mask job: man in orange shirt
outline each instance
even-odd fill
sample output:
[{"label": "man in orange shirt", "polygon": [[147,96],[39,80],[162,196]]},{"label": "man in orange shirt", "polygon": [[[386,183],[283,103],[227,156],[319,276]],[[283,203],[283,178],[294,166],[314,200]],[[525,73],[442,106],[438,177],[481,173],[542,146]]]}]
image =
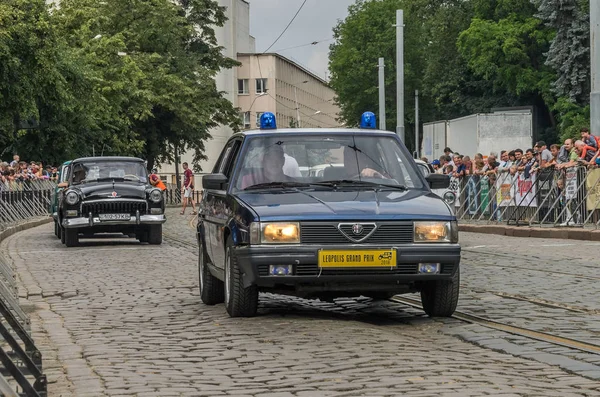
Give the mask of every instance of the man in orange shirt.
[{"label": "man in orange shirt", "polygon": [[150,182],[151,185],[160,189],[162,190],[160,191],[164,191],[167,189],[165,185],[162,181],[159,176],[154,173],[152,174],[151,174],[149,178]]}]

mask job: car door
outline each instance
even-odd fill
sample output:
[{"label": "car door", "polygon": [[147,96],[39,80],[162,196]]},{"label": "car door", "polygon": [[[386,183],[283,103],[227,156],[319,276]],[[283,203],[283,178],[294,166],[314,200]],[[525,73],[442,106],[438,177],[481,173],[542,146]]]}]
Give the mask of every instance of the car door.
[{"label": "car door", "polygon": [[[231,215],[231,200],[228,200],[227,190],[229,186],[224,186],[224,189],[220,190],[206,189],[205,192],[206,197],[205,229],[208,238],[207,245],[209,245],[208,252],[211,259],[211,263],[215,266],[222,269],[224,268],[224,253],[225,241],[223,241],[223,233],[225,226]],[[212,173],[220,173],[230,178],[232,174],[241,144],[241,139],[232,139],[225,147]]]}]

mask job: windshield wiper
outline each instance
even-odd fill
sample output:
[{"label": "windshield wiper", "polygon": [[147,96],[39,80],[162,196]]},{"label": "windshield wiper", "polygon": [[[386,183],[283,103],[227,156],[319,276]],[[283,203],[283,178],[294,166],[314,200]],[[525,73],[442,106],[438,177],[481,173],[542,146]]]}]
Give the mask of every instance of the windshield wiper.
[{"label": "windshield wiper", "polygon": [[274,182],[271,182],[255,184],[245,188],[244,190],[251,190],[269,188],[291,188],[306,187],[310,187],[311,185],[307,183],[297,182],[287,182],[278,181]]},{"label": "windshield wiper", "polygon": [[325,186],[337,187],[350,186],[361,187],[378,188],[382,187],[385,188],[389,188],[399,190],[407,190],[408,188],[404,185],[387,184],[365,181],[345,179],[339,180],[333,180],[329,181],[317,182],[313,183],[314,185]]}]

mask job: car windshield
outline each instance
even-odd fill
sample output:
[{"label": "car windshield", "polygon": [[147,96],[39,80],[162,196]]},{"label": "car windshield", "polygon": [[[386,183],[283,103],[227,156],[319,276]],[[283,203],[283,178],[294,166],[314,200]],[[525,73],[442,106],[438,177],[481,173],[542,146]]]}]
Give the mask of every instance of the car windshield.
[{"label": "car windshield", "polygon": [[332,135],[311,133],[304,135],[287,135],[250,137],[248,142],[238,161],[238,165],[233,186],[233,190],[250,190],[260,188],[279,188],[286,187],[301,188],[303,183],[308,188],[316,184],[320,186],[382,186],[404,188],[423,188],[423,184],[412,159],[406,156],[395,137],[370,135]]},{"label": "car windshield", "polygon": [[130,161],[99,161],[93,162],[89,162],[77,163],[72,166],[72,180],[73,184],[86,183],[104,181],[122,181],[138,183],[147,183],[147,172],[143,163]]}]

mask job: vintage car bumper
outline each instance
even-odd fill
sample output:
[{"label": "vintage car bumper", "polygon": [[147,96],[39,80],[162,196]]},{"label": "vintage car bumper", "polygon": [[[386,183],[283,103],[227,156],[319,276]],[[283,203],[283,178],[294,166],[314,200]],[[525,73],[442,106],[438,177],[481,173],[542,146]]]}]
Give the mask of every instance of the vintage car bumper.
[{"label": "vintage car bumper", "polygon": [[[360,268],[318,268],[318,254],[320,249],[335,250],[365,250],[374,249],[389,250],[390,247],[367,245],[336,246],[310,245],[304,245],[266,246],[248,246],[236,248],[235,253],[238,265],[244,274],[243,278],[245,287],[255,284],[261,287],[272,287],[278,285],[320,284],[339,283],[353,284],[355,288],[364,288],[372,284],[382,284],[395,285],[421,281],[450,279],[459,268],[461,253],[460,244],[410,244],[402,246],[393,247],[396,251],[396,267]],[[418,274],[418,263],[438,263],[442,266],[439,274]],[[269,275],[269,265],[293,265],[292,273],[284,276]]]},{"label": "vintage car bumper", "polygon": [[134,216],[130,216],[129,220],[101,220],[97,217],[81,217],[67,218],[63,219],[62,224],[63,228],[74,228],[91,227],[103,225],[127,225],[131,226],[140,225],[145,225],[162,224],[166,222],[166,218],[164,214],[155,215],[145,214],[144,215]]}]

